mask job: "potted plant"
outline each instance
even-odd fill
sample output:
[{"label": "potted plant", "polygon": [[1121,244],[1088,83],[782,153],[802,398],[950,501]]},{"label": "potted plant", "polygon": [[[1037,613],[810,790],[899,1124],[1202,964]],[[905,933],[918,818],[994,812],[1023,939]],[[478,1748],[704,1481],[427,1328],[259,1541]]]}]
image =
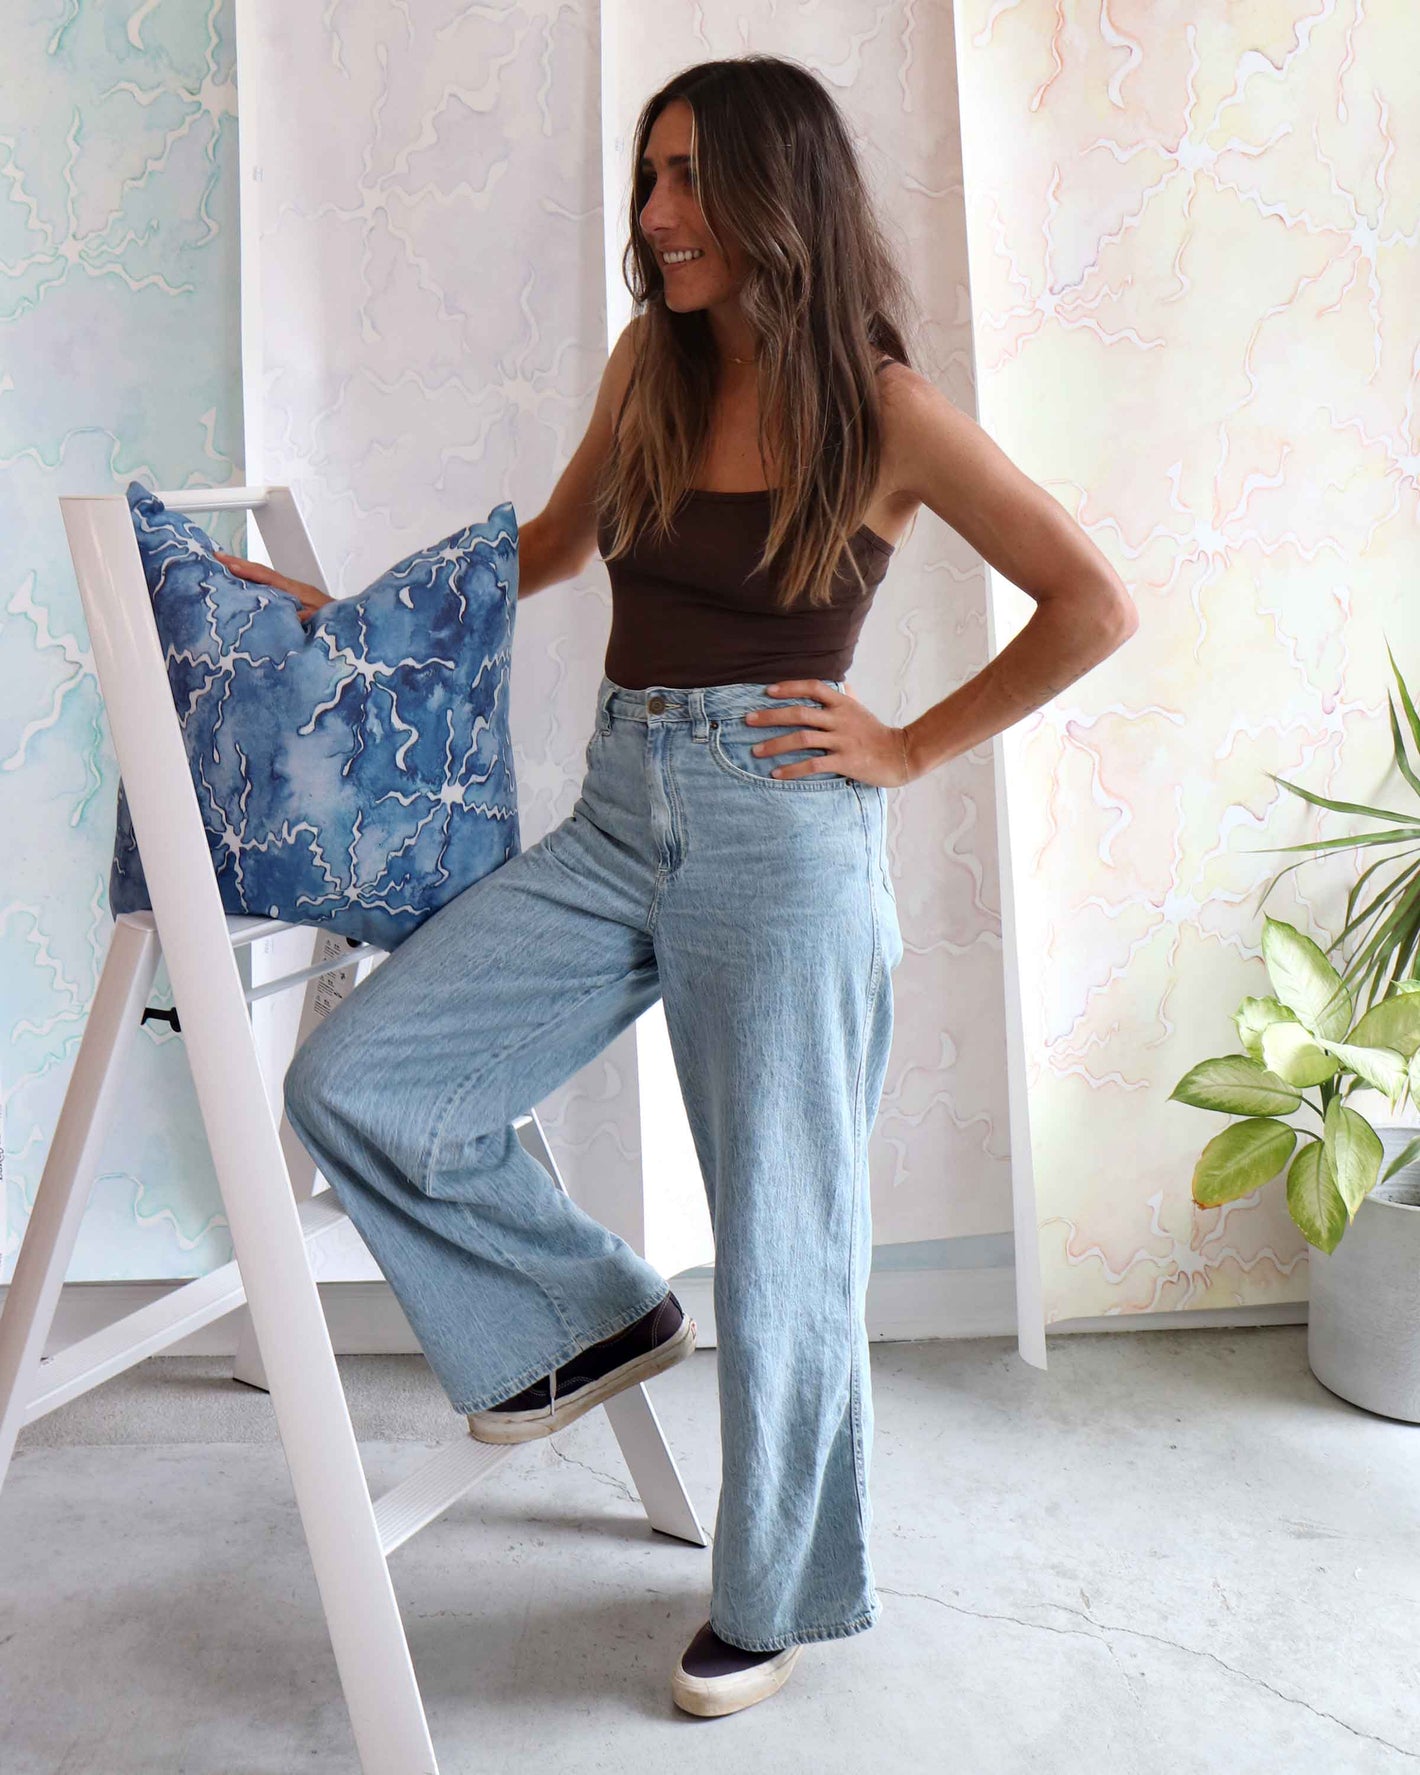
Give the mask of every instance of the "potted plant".
[{"label": "potted plant", "polygon": [[[1320,796],[1269,772],[1274,782],[1311,805],[1380,822],[1374,829],[1358,834],[1265,849],[1308,854],[1277,873],[1264,889],[1259,902],[1263,906],[1282,876],[1308,861],[1345,849],[1376,849],[1380,853],[1358,877],[1347,896],[1344,927],[1328,948],[1328,954],[1352,943],[1355,952],[1341,970],[1342,979],[1368,1007],[1414,974],[1420,942],[1420,859],[1420,831],[1420,809],[1404,812]],[[1380,1128],[1420,1126],[1420,1110],[1411,1098],[1398,1108],[1383,1101],[1379,1093],[1362,1088],[1354,1104]],[[1394,770],[1420,801],[1420,770],[1411,761],[1394,699],[1387,693]],[[1412,746],[1420,756],[1420,715],[1387,642],[1387,652]],[[1359,903],[1363,892],[1388,865],[1395,865],[1394,873],[1379,883],[1365,905]]]},{"label": "potted plant", "polygon": [[[1385,1415],[1420,1423],[1420,1147],[1415,1100],[1420,1098],[1420,980],[1413,978],[1420,953],[1420,806],[1409,812],[1323,797],[1274,775],[1273,781],[1314,806],[1379,822],[1368,832],[1270,849],[1308,854],[1275,876],[1260,896],[1264,903],[1283,875],[1311,859],[1349,848],[1379,852],[1356,879],[1347,898],[1344,927],[1326,951],[1283,920],[1266,919],[1261,947],[1274,995],[1242,1002],[1235,1019],[1242,1051],[1195,1066],[1174,1088],[1174,1099],[1243,1118],[1207,1144],[1194,1172],[1193,1196],[1202,1205],[1215,1205],[1255,1190],[1286,1166],[1288,1209],[1311,1246],[1308,1360],[1318,1379],[1343,1398]],[[1388,693],[1394,769],[1420,803],[1420,715],[1387,643],[1405,727]],[[1319,1130],[1292,1128],[1285,1118],[1305,1110],[1319,1118]],[[1350,943],[1354,951],[1339,973],[1327,956]]]},{"label": "potted plant", "polygon": [[[1420,1423],[1420,1190],[1416,1180],[1420,1138],[1407,1139],[1411,1129],[1387,1124],[1381,1131],[1345,1100],[1358,1084],[1368,1085],[1394,1110],[1420,1087],[1420,981],[1400,981],[1356,1021],[1351,991],[1318,944],[1283,920],[1265,919],[1261,947],[1274,995],[1244,998],[1234,1017],[1242,1050],[1197,1063],[1175,1086],[1170,1099],[1241,1118],[1207,1143],[1192,1174],[1192,1198],[1201,1206],[1215,1206],[1251,1193],[1285,1169],[1289,1214],[1312,1246],[1308,1361],[1318,1380],[1343,1398],[1388,1416]],[[1299,1130],[1285,1119],[1306,1109],[1320,1127]]]}]

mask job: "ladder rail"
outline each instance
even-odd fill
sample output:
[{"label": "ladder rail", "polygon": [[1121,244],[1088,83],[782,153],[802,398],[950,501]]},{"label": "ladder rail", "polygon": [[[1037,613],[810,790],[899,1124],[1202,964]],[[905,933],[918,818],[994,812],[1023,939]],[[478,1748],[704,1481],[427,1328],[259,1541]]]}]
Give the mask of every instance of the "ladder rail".
[{"label": "ladder rail", "polygon": [[127,500],[115,496],[67,497],[60,502],[104,696],[183,1032],[196,1093],[261,1349],[261,1356],[365,1775],[414,1775],[437,1767],[405,1635],[283,1154],[251,1035],[249,1016],[172,697]]},{"label": "ladder rail", "polygon": [[105,1138],[112,1122],[123,1073],[158,966],[159,947],[154,933],[134,924],[116,925],[73,1068],[0,1319],[0,1481],[8,1469],[20,1429],[30,1420],[26,1387],[43,1360],[43,1347],[69,1266]]},{"label": "ladder rail", "polygon": [[[315,932],[314,965],[267,980],[258,975],[273,958],[253,946],[298,927],[278,918],[229,916],[222,907],[126,498],[63,496],[59,502],[154,909],[118,917],[0,1321],[0,1485],[9,1468],[20,1428],[246,1303],[236,1376],[269,1390],[364,1775],[437,1775],[437,1763],[389,1569],[388,1555],[517,1451],[460,1436],[375,1500],[366,1479],[310,1259],[311,1242],[349,1218],[268,1094],[254,1018],[267,1018],[275,995],[304,985],[303,1031],[383,953],[373,944],[330,951],[331,934]],[[167,963],[196,1094],[232,1237],[234,1260],[48,1356],[44,1350],[121,1081],[160,960]],[[652,1526],[697,1546],[709,1545],[643,1385],[608,1400],[605,1408]],[[289,487],[181,490],[161,497],[176,510],[249,509],[281,570],[325,588],[323,576]],[[538,1117],[532,1110],[513,1120],[520,1137],[564,1194],[566,1189]]]},{"label": "ladder rail", "polygon": [[312,982],[334,972],[342,970],[353,963],[373,958],[384,953],[376,944],[364,944],[358,948],[303,969],[257,985],[243,988],[248,1003],[256,1003],[302,984]]},{"label": "ladder rail", "polygon": [[[238,1263],[234,1260],[185,1283],[41,1360],[42,1388],[31,1397],[21,1416],[29,1424],[244,1305],[248,1297]],[[299,1205],[302,1234],[307,1243],[349,1218],[331,1190],[326,1189]]]}]

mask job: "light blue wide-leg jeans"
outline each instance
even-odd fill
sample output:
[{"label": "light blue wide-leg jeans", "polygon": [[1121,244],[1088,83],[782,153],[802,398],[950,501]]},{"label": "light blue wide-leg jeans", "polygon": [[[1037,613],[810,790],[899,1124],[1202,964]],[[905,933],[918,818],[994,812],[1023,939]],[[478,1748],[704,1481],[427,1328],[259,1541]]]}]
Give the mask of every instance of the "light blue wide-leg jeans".
[{"label": "light blue wide-leg jeans", "polygon": [[885,846],[886,790],[836,773],[772,779],[771,768],[818,754],[812,747],[756,757],[751,747],[797,723],[747,724],[747,711],[806,701],[768,695],[760,683],[631,690],[601,679],[581,794],[564,822],[436,912],[340,1003],[297,1052],[284,1082],[287,1113],[388,1279],[455,1410],[485,1410],[640,1317],[668,1292],[665,1277],[560,1191],[519,1140],[514,1124],[661,996],[715,1234],[714,1294],[723,1473],[713,1541],[710,1621],[721,1638],[752,1651],[846,1636],[873,1626],[881,1611],[869,1561],[872,1412],[865,1302],[872,1243],[866,1145],[880,1099],[892,1029],[892,973],[903,951]]}]

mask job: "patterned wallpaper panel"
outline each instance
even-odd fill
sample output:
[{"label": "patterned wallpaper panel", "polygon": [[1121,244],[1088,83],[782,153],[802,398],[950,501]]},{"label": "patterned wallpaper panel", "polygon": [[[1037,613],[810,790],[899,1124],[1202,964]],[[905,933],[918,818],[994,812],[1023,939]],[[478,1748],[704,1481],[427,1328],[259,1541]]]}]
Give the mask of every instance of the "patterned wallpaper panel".
[{"label": "patterned wallpaper panel", "polygon": [[[1386,636],[1408,676],[1420,673],[1416,532],[1420,461],[1416,392],[1420,265],[1420,21],[1411,8],[1286,1],[1224,8],[962,0],[957,9],[971,278],[982,421],[1005,449],[1083,523],[1132,589],[1142,626],[1114,656],[1012,731],[1007,749],[1031,1130],[1048,1322],[1086,1315],[1292,1301],[1307,1296],[1306,1247],[1286,1213],[1281,1181],[1220,1210],[1192,1206],[1192,1163],[1221,1120],[1165,1100],[1189,1065],[1237,1046],[1230,1014],[1243,994],[1266,992],[1258,893],[1286,860],[1262,849],[1353,830],[1277,788],[1268,771],[1341,799],[1374,800],[1389,766]],[[1286,876],[1265,909],[1332,940],[1358,865],[1345,853]],[[1015,587],[993,584],[1002,646],[1031,610]]]},{"label": "patterned wallpaper panel", "polygon": [[[385,1],[326,11],[249,0],[243,45],[243,120],[253,167],[247,214],[260,347],[246,362],[252,477],[291,484],[333,590],[354,590],[400,555],[509,500],[523,523],[541,508],[586,428],[607,354],[604,312],[597,11],[556,4],[426,11]],[[522,840],[527,848],[572,810],[610,623],[605,573],[599,564],[518,603],[510,705]],[[627,1031],[537,1109],[573,1195],[584,1171],[639,1184],[640,1128],[634,1031]],[[352,1228],[323,1241],[321,1279],[375,1277],[380,1273]]]},{"label": "patterned wallpaper panel", "polygon": [[[130,477],[163,487],[228,483],[242,454],[238,313],[236,98],[231,0],[205,7],[71,2],[9,11],[0,76],[0,738],[0,1076],[5,1162],[0,1281],[9,1281],[109,938],[107,881],[118,777],[57,502],[59,494],[121,492]],[[202,1273],[229,1259],[232,1248],[200,1129],[180,1037],[150,1021],[137,1038],[120,1118],[107,1145],[68,1279],[180,1277]],[[240,546],[241,527],[213,525],[224,547]],[[154,1002],[172,1003],[161,973]]]}]

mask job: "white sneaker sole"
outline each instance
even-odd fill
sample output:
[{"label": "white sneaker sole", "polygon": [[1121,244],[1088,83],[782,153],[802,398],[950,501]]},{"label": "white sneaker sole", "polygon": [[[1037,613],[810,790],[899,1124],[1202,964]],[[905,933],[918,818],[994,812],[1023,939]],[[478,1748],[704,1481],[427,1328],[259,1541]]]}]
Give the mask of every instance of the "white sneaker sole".
[{"label": "white sneaker sole", "polygon": [[676,1333],[663,1344],[629,1361],[562,1398],[555,1399],[550,1406],[515,1412],[486,1411],[467,1414],[471,1436],[477,1440],[492,1443],[515,1443],[548,1437],[629,1387],[660,1374],[695,1352],[696,1322],[686,1313]]},{"label": "white sneaker sole", "polygon": [[683,1711],[703,1717],[717,1717],[732,1713],[766,1698],[779,1690],[788,1679],[803,1649],[802,1644],[792,1644],[771,1658],[743,1671],[718,1677],[704,1678],[688,1675],[679,1660],[672,1675],[672,1699]]}]

